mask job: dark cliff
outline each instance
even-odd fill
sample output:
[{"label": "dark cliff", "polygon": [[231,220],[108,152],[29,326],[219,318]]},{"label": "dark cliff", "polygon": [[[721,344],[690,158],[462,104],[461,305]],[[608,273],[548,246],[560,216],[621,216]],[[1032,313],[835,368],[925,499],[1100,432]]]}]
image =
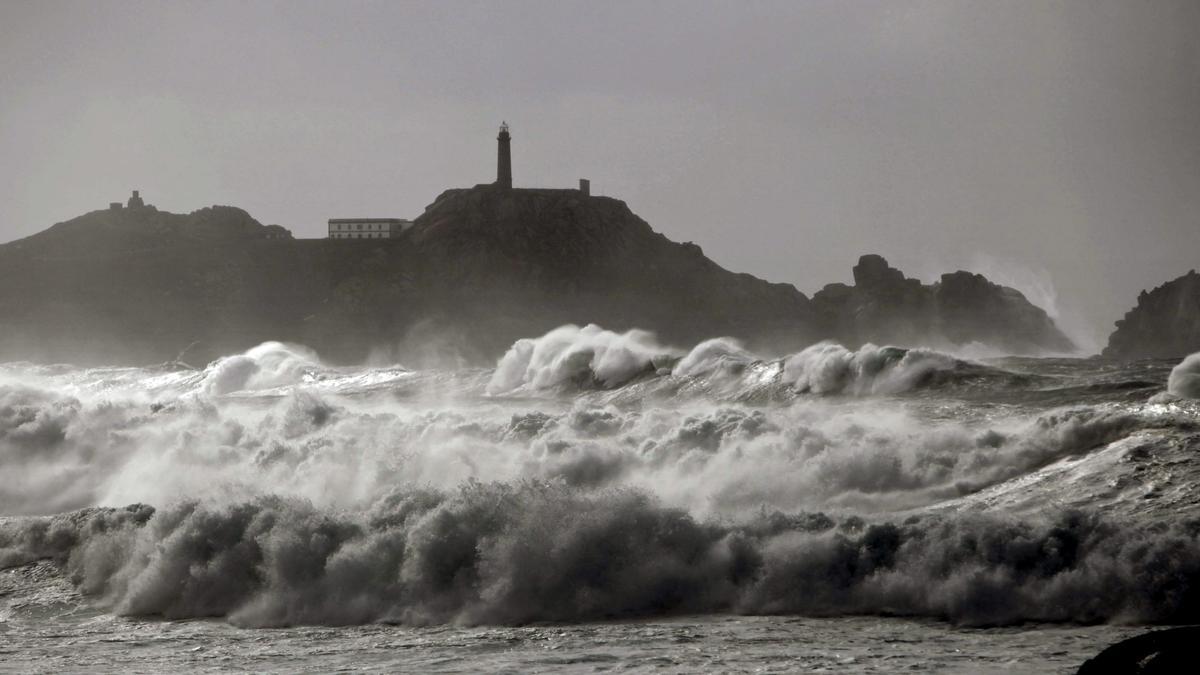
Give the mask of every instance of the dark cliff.
[{"label": "dark cliff", "polygon": [[359,362],[377,350],[408,363],[434,356],[487,364],[519,338],[537,335],[565,323],[596,323],[615,331],[638,327],[656,332],[663,341],[686,347],[713,336],[738,336],[756,351],[780,353],[796,350],[823,338],[907,345],[983,343],[1017,352],[1067,349],[1070,345],[1047,317],[1017,293],[966,273],[956,273],[929,287],[908,279],[877,257],[865,257],[855,269],[856,286],[831,285],[811,301],[794,287],[727,271],[706,257],[697,245],[668,241],[616,199],[583,195],[575,190],[502,190],[487,186],[446,191],[396,240],[292,240],[281,227],[262,225],[238,208],[214,206],[182,216],[147,207],[93,212],[0,248],[0,360],[72,361],[79,363],[149,363],[177,357],[196,363],[268,340],[299,341],[335,362]]},{"label": "dark cliff", "polygon": [[145,363],[170,359],[194,344],[198,349],[190,354],[202,360],[223,350],[243,349],[249,341],[260,339],[293,325],[295,316],[321,281],[311,278],[297,260],[303,244],[290,239],[283,228],[262,225],[241,209],[216,205],[184,215],[159,211],[151,207],[96,211],[56,225],[36,235],[0,246],[0,359],[61,360],[89,363]]},{"label": "dark cliff", "polygon": [[735,335],[762,349],[785,350],[815,339],[808,298],[788,284],[777,284],[725,270],[707,258],[696,244],[671,242],[630,211],[624,202],[607,197],[585,196],[574,190],[503,190],[482,186],[471,189],[446,191],[417,219],[407,234],[416,259],[408,264],[416,284],[439,300],[429,309],[444,323],[460,326],[488,342],[491,350],[507,348],[516,337],[532,335],[531,326],[548,329],[567,322],[596,323],[615,330],[637,327],[653,330],[665,341],[687,345],[715,335]]},{"label": "dark cliff", "polygon": [[429,356],[431,351],[472,362],[490,362],[518,338],[539,334],[565,323],[599,323],[610,329],[646,328],[682,346],[715,335],[743,336],[755,348],[781,352],[816,340],[807,297],[792,287],[726,271],[704,256],[699,247],[666,240],[616,199],[584,196],[573,190],[503,190],[483,186],[444,192],[398,240],[297,240],[277,238],[279,229],[261,225],[239,208],[213,207],[182,216],[147,208],[96,211],[0,247],[0,360],[140,363],[169,360],[188,348],[185,360],[199,362],[267,340],[300,341],[335,361],[360,361],[379,348],[393,357]]},{"label": "dark cliff", "polygon": [[1031,303],[1017,290],[992,283],[981,275],[963,271],[943,274],[938,282],[927,285],[909,278],[878,255],[864,255],[853,269],[855,285],[830,284],[813,296],[812,305],[821,323],[845,345],[860,345],[865,343],[959,347],[975,343],[1013,354],[1031,354],[1074,351],[1075,347],[1044,311]]},{"label": "dark cliff", "polygon": [[1102,355],[1109,358],[1124,359],[1157,358],[1178,358],[1200,350],[1200,275],[1194,269],[1187,274],[1149,291],[1142,291],[1134,308],[1115,324],[1116,329],[1110,336]]}]

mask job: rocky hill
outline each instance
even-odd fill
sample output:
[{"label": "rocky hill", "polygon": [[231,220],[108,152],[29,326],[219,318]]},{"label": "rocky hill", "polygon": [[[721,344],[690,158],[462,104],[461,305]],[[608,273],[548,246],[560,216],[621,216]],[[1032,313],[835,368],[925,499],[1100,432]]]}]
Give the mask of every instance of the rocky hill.
[{"label": "rocky hill", "polygon": [[718,335],[739,337],[757,351],[783,353],[829,337],[851,344],[865,342],[952,345],[980,342],[1016,352],[1068,349],[1069,343],[1043,313],[1017,293],[960,271],[929,287],[908,279],[876,256],[865,256],[855,269],[856,286],[830,285],[811,300],[793,287],[727,271],[706,257],[697,245],[668,241],[616,199],[584,195],[574,190],[504,190],[487,185],[443,192],[399,239],[387,240],[293,240],[278,226],[263,226],[239,208],[212,207],[181,216],[146,207],[93,212],[0,248],[0,360],[72,361],[78,363],[149,363],[178,357],[196,363],[268,340],[294,341],[311,346],[332,361],[357,362],[375,353],[415,364],[427,359],[490,363],[514,341],[568,323],[597,323],[615,331],[636,327],[655,331],[663,341],[684,346]]},{"label": "rocky hill", "polygon": [[817,338],[807,297],[788,284],[776,284],[725,270],[706,257],[698,245],[671,242],[630,211],[624,202],[607,197],[583,196],[575,190],[499,190],[486,186],[445,192],[416,219],[409,233],[412,250],[420,253],[410,265],[413,283],[437,296],[440,320],[481,335],[496,334],[495,349],[507,348],[515,337],[530,335],[530,323],[549,328],[566,323],[597,323],[616,330],[638,327],[654,330],[666,341],[687,345],[715,335],[738,335],[762,350],[786,350]]},{"label": "rocky hill", "polygon": [[1107,346],[1101,354],[1105,357],[1119,359],[1160,358],[1178,358],[1200,350],[1200,275],[1194,269],[1187,274],[1149,291],[1141,291],[1136,306],[1115,324],[1116,330],[1110,335]]}]

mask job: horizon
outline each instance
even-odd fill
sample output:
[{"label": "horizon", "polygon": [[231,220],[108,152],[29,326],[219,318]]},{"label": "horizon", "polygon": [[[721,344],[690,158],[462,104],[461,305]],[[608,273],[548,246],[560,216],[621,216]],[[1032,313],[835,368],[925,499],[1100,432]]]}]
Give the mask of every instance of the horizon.
[{"label": "horizon", "polygon": [[[319,237],[328,219],[354,216],[414,218],[444,189],[491,181],[494,173],[495,130],[502,119],[512,124],[515,187],[567,187],[589,177],[595,194],[617,197],[666,237],[696,243],[725,268],[793,285],[809,296],[827,283],[847,281],[859,255],[877,252],[907,275],[928,282],[960,268],[1019,289],[1057,319],[1087,349],[1099,346],[1140,293],[1189,272],[1200,249],[1200,135],[1192,121],[1200,105],[1200,46],[1190,37],[1200,6],[1167,1],[1144,8],[1113,2],[998,6],[969,3],[760,4],[746,10],[718,5],[535,3],[436,6],[364,4],[351,14],[320,3],[188,4],[50,2],[0,6],[0,56],[11,64],[0,109],[0,150],[8,160],[0,187],[0,240],[12,241],[100,207],[136,188],[162,209],[184,213],[213,204],[237,205],[264,224],[280,223],[300,238]],[[522,18],[532,13],[543,20],[531,29]]]}]

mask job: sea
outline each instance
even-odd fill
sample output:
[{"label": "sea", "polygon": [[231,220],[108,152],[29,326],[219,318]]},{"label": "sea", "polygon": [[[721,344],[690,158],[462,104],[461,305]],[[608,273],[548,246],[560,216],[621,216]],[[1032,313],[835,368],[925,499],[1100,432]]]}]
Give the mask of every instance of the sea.
[{"label": "sea", "polygon": [[0,364],[0,672],[611,672],[859,672],[1070,673],[1108,645],[1159,626],[1200,623],[1200,359],[1122,362],[1066,357],[1019,357],[868,345],[852,350],[828,341],[789,355],[757,355],[728,337],[686,346],[665,345],[649,332],[567,326],[517,342],[492,367],[472,367],[447,356],[336,367],[303,345],[269,342],[202,366],[176,362],[149,367],[88,367],[20,362]]}]

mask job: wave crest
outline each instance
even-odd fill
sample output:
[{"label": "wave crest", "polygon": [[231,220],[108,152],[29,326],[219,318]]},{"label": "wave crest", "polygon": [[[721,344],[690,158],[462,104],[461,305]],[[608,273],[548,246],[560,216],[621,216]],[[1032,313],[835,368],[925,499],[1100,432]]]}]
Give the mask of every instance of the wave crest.
[{"label": "wave crest", "polygon": [[799,391],[820,394],[845,393],[857,395],[901,393],[919,387],[933,372],[953,370],[959,362],[950,356],[929,350],[911,349],[907,350],[894,347],[879,347],[869,343],[855,352],[835,343],[821,342],[785,359],[783,377]]},{"label": "wave crest", "polygon": [[488,394],[506,393],[525,386],[535,390],[551,388],[570,381],[579,384],[594,384],[604,388],[620,387],[641,373],[652,372],[679,355],[675,350],[659,345],[652,333],[635,329],[619,334],[590,324],[582,328],[572,325],[562,326],[538,338],[519,339],[499,361],[487,389]]},{"label": "wave crest", "polygon": [[224,395],[240,391],[270,389],[299,383],[305,375],[309,374],[320,367],[320,360],[315,352],[303,346],[276,342],[265,342],[239,355],[224,357],[215,361],[206,368],[202,387],[209,395]]},{"label": "wave crest", "polygon": [[1195,353],[1188,356],[1171,370],[1168,381],[1168,392],[1177,396],[1184,398],[1200,399],[1200,353]]},{"label": "wave crest", "polygon": [[144,506],[0,523],[0,562],[52,557],[62,562],[81,589],[118,613],[172,618],[225,617],[237,625],[348,624],[382,621],[416,624],[451,622],[511,624],[650,616],[681,612],[793,613],[806,615],[895,614],[941,618],[968,625],[1000,625],[1028,621],[1095,621],[1195,622],[1200,613],[1200,521],[1138,528],[1074,512],[1026,521],[991,516],[910,518],[902,523],[774,512],[737,524],[700,521],[634,490],[591,492],[544,485],[471,483],[450,494],[421,490],[395,493],[366,513],[322,512],[306,502],[270,497],[224,506],[187,503],[150,514]]},{"label": "wave crest", "polygon": [[[746,350],[739,341],[724,336],[703,341],[685,353],[658,344],[652,333],[636,330],[618,334],[591,324],[582,328],[572,325],[560,327],[538,338],[519,339],[498,362],[486,392],[495,395],[521,390],[550,390],[569,382],[586,389],[613,389],[630,383],[640,375],[655,374],[685,381],[696,380],[715,386],[704,391],[726,399],[753,398],[761,394],[764,386],[773,382],[780,391],[785,387],[797,393],[866,395],[897,394],[920,388],[938,379],[938,374],[959,370],[992,371],[935,351],[866,345],[853,352],[834,342],[821,342],[780,360],[766,360]],[[667,386],[683,386],[680,381]]]}]

